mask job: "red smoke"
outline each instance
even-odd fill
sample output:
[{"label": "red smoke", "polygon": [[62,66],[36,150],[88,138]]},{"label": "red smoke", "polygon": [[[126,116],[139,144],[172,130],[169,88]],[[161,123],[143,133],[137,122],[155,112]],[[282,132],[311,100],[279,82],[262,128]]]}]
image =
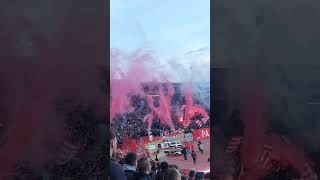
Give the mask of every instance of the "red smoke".
[{"label": "red smoke", "polygon": [[[144,122],[148,122],[150,130],[152,119],[156,116],[158,116],[161,122],[167,125],[172,129],[174,129],[171,112],[173,109],[171,102],[173,96],[175,92],[173,85],[163,73],[157,73],[157,69],[151,68],[148,64],[156,65],[157,63],[150,52],[137,51],[131,55],[127,55],[117,50],[111,49],[111,102],[110,119],[112,121],[116,114],[126,112],[130,107],[130,95],[135,94],[147,99],[148,105],[151,109],[152,113],[147,115],[143,120]],[[197,114],[201,114],[204,118],[203,121],[208,120],[208,116],[205,110],[201,107],[193,103],[192,90],[190,86],[185,89],[186,106],[185,110],[184,126],[188,126],[190,124],[191,118]],[[147,81],[149,88],[154,89],[156,94],[151,96],[145,93],[142,89],[141,84]],[[159,106],[155,107],[155,100],[158,100]]]},{"label": "red smoke", "polygon": [[[97,63],[87,60],[83,62],[73,53],[63,53],[63,56],[57,52],[52,52],[39,57],[34,57],[27,59],[24,57],[11,57],[1,58],[0,76],[2,96],[1,102],[8,113],[8,117],[4,120],[8,122],[4,143],[0,149],[0,170],[1,180],[13,170],[13,166],[20,161],[28,161],[35,168],[42,166],[45,162],[49,161],[54,157],[56,152],[51,152],[51,147],[62,141],[65,137],[64,126],[65,115],[57,113],[57,103],[65,99],[73,99],[79,102],[100,105],[104,99],[103,94],[99,86],[99,81]],[[68,58],[66,54],[71,54]]]},{"label": "red smoke", "polygon": [[210,118],[204,108],[199,105],[195,104],[194,105],[193,99],[192,88],[188,85],[186,85],[184,89],[185,102],[186,102],[184,109],[184,114],[183,123],[184,127],[186,127],[191,123],[191,119],[195,116],[197,115],[201,115],[203,117],[200,122],[200,120],[198,120],[197,124],[201,126],[203,124]]},{"label": "red smoke", "polygon": [[[168,82],[163,75],[158,75],[163,79],[153,79],[152,75],[151,75],[154,69],[148,69],[147,62],[153,62],[153,58],[149,52],[144,52],[142,53],[138,51],[132,55],[128,55],[122,54],[119,51],[111,50],[111,103],[110,116],[111,122],[116,114],[126,112],[130,107],[130,94],[140,95],[140,97],[147,98],[149,106],[153,111],[160,119],[163,123],[168,125],[173,129],[173,125],[171,117],[171,98],[174,93],[174,89],[170,83],[167,84],[167,94],[165,94],[164,89],[160,84],[160,82]],[[160,104],[159,107],[155,107],[153,101],[152,97],[148,96],[142,89],[142,83],[153,80],[152,84],[156,85],[158,89],[156,93],[158,95]],[[126,71],[115,65],[119,65],[124,59],[124,66],[128,66]],[[151,115],[145,118],[151,127],[151,122],[154,116]]]},{"label": "red smoke", "polygon": [[[149,53],[142,54],[137,52],[130,56],[125,56],[127,55],[122,54],[118,51],[112,49],[110,53],[111,55],[111,63],[110,74],[111,78],[110,81],[111,95],[110,116],[110,120],[112,121],[116,113],[122,113],[127,111],[130,107],[130,99],[129,94],[134,93],[141,96],[145,95],[142,90],[141,83],[144,78],[149,75],[149,72],[146,70],[145,65],[148,61],[153,60]],[[122,62],[123,59],[128,60],[127,64],[129,67],[125,73],[123,69],[116,67],[117,63]]]},{"label": "red smoke", "polygon": [[[166,96],[164,93],[164,88],[160,86],[158,87],[159,99],[159,107],[155,107],[152,97],[149,96],[148,99],[148,104],[149,106],[157,115],[162,122],[170,126],[170,128],[174,130],[174,125],[172,121],[171,114],[171,100],[173,93],[174,93],[173,88],[170,87]],[[167,84],[167,86],[172,86],[172,84]]]},{"label": "red smoke", "polygon": [[[292,165],[301,175],[308,173],[312,176],[314,172],[312,172],[312,161],[307,158],[304,152],[304,150],[293,143],[278,135],[274,134],[266,134],[267,126],[266,122],[262,114],[266,111],[267,100],[262,94],[257,92],[257,90],[252,90],[250,91],[243,91],[240,95],[240,106],[241,118],[245,126],[244,133],[244,139],[242,153],[242,161],[245,169],[250,169],[249,175],[245,178],[248,180],[254,180],[258,179],[262,177],[267,173],[269,169],[267,168],[268,164],[267,160],[260,160],[265,152],[266,154],[266,146],[271,147],[271,149],[267,156],[271,160],[276,161],[280,163],[284,166],[288,165]],[[311,168],[306,170],[306,167]]]},{"label": "red smoke", "polygon": [[184,89],[185,102],[186,102],[184,111],[185,113],[184,121],[183,125],[186,127],[190,124],[191,118],[191,117],[189,113],[193,111],[193,103],[192,90],[190,86],[186,86]]}]

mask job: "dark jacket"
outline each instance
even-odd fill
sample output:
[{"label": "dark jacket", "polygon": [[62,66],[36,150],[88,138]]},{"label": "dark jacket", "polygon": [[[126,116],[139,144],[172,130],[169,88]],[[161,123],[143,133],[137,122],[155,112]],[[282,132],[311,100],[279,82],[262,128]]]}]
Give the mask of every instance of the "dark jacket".
[{"label": "dark jacket", "polygon": [[152,176],[144,173],[138,172],[136,175],[136,176],[135,180],[153,180]]},{"label": "dark jacket", "polygon": [[127,180],[123,167],[118,163],[115,160],[111,159],[110,162],[110,180]]},{"label": "dark jacket", "polygon": [[137,173],[135,171],[127,170],[125,172],[127,179],[128,180],[135,180],[136,175]]},{"label": "dark jacket", "polygon": [[124,169],[127,179],[128,180],[134,180],[137,172],[136,173],[136,168],[133,166],[126,164],[123,165]]},{"label": "dark jacket", "polygon": [[156,174],[156,176],[155,180],[166,180],[164,179],[165,173],[166,172],[161,170],[157,172],[159,173]]}]

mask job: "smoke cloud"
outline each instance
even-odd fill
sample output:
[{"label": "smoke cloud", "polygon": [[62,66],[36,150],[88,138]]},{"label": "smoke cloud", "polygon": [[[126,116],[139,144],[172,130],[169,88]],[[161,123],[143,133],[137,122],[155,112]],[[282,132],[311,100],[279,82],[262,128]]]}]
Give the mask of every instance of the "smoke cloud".
[{"label": "smoke cloud", "polygon": [[[93,104],[98,108],[97,113],[105,117],[104,101],[105,97],[100,89],[99,70],[104,64],[98,54],[100,49],[96,47],[101,40],[101,30],[95,30],[85,31],[82,24],[90,23],[96,29],[102,29],[97,27],[98,23],[92,23],[94,15],[89,12],[86,20],[82,19],[80,24],[77,15],[85,12],[83,4],[69,16],[65,11],[54,18],[54,22],[47,27],[48,19],[43,20],[31,12],[29,6],[24,7],[27,11],[19,10],[19,12],[26,12],[25,16],[20,14],[11,15],[19,5],[10,4],[10,19],[7,11],[2,11],[5,19],[0,19],[2,24],[0,36],[2,40],[0,44],[1,50],[0,84],[1,88],[1,112],[2,132],[0,154],[0,180],[12,171],[14,166],[21,161],[29,161],[34,167],[38,167],[55,158],[57,152],[52,152],[52,148],[66,139],[65,125],[65,115],[57,112],[57,104],[67,99],[72,99],[74,103],[83,104]],[[56,3],[51,13],[55,12],[61,5],[67,9],[72,6]],[[45,9],[49,7],[41,4]],[[8,4],[0,7],[9,7]],[[82,13],[76,12],[81,10]]]},{"label": "smoke cloud", "polygon": [[318,148],[319,144],[315,142],[318,136],[319,122],[318,124],[319,114],[317,111],[317,103],[311,104],[308,102],[317,102],[316,95],[319,73],[317,60],[318,56],[317,44],[319,44],[319,37],[317,30],[320,26],[317,22],[319,11],[315,9],[319,2],[313,0],[307,1],[261,1],[253,1],[248,0],[240,2],[234,1],[214,1],[213,9],[215,26],[213,30],[213,35],[216,39],[212,42],[214,47],[214,63],[230,68],[232,90],[236,91],[240,87],[244,87],[249,84],[245,82],[249,79],[262,89],[267,97],[267,116],[268,126],[279,132],[287,134],[297,141],[302,142],[308,147],[312,149]]}]

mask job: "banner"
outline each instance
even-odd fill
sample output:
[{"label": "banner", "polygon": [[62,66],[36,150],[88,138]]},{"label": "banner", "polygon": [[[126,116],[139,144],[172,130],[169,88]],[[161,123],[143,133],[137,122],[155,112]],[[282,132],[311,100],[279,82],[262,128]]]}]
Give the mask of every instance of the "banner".
[{"label": "banner", "polygon": [[149,137],[145,137],[143,138],[144,144],[145,149],[146,149],[151,152],[156,151],[158,147],[158,143],[159,145],[162,141],[163,143],[163,138],[161,137],[153,137],[151,140]]},{"label": "banner", "polygon": [[189,142],[193,142],[194,140],[198,140],[209,139],[210,137],[210,128],[205,128],[201,129],[198,129],[191,132],[193,133],[185,133],[187,134],[182,133],[171,136],[161,137],[152,136],[152,139],[148,136],[142,138],[139,145],[137,141],[133,139],[125,138],[122,146],[122,149],[127,151],[136,152],[139,146],[145,146],[143,147],[151,152],[152,152],[157,150],[158,144],[159,144],[164,141],[170,141]]},{"label": "banner", "polygon": [[173,136],[157,137],[153,137],[151,140],[149,137],[145,137],[143,138],[145,147],[147,149],[153,149],[154,147],[158,147],[158,143],[159,144],[164,141],[175,141],[184,142],[185,140],[184,133],[180,133],[182,134],[171,135]]},{"label": "banner", "polygon": [[209,139],[210,137],[210,128],[202,128],[204,129],[200,129],[194,130],[192,133],[194,141],[195,140]]},{"label": "banner", "polygon": [[165,136],[164,139],[168,141],[175,141],[184,142],[185,141],[184,136],[184,135],[182,132],[181,134],[177,134],[172,136]]},{"label": "banner", "polygon": [[154,142],[158,142],[161,141],[162,143],[163,139],[164,138],[160,137],[153,136],[151,139],[148,135],[147,137],[143,137],[144,146],[145,145],[147,145],[151,143],[152,145]]}]

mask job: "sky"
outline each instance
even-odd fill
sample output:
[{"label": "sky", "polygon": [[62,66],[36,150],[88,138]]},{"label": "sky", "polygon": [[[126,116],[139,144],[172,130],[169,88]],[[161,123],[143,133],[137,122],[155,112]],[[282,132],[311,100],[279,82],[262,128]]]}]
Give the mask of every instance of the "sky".
[{"label": "sky", "polygon": [[[168,71],[172,70],[172,65],[182,65],[186,69],[190,69],[190,66],[194,67],[192,71],[197,71],[197,67],[203,70],[209,72],[210,64],[210,0],[110,0],[110,42],[111,48],[116,48],[126,52],[132,52],[140,48],[146,48],[152,50],[160,64],[164,64],[163,68]],[[205,79],[209,80],[209,73],[201,72],[205,74]]]}]

